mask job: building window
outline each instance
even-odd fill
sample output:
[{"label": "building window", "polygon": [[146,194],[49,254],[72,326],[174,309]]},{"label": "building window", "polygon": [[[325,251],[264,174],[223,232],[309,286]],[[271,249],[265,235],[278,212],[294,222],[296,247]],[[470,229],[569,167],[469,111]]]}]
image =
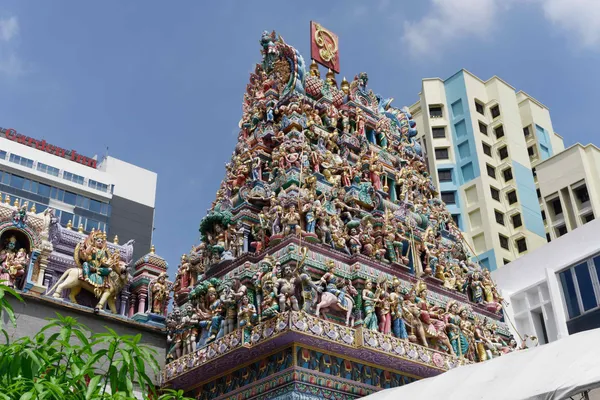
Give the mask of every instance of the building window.
[{"label": "building window", "polygon": [[503,259],[503,264],[506,265],[510,263],[511,261],[507,259]]},{"label": "building window", "polygon": [[509,241],[507,237],[501,234],[499,234],[500,246],[504,249],[509,250]]},{"label": "building window", "polygon": [[593,212],[584,216],[583,217],[584,223],[587,223],[592,221],[596,218],[595,217],[593,213]]},{"label": "building window", "polygon": [[585,203],[590,201],[589,193],[587,189],[586,185],[583,185],[575,189],[575,194],[577,197],[580,203]]},{"label": "building window", "polygon": [[65,171],[63,173],[63,179],[79,184],[83,185],[84,183],[84,177]]},{"label": "building window", "polygon": [[460,219],[458,214],[453,214],[452,215],[451,214],[453,221],[456,226],[457,227],[461,226],[459,224]]},{"label": "building window", "polygon": [[499,107],[498,105],[495,105],[490,109],[491,113],[493,119],[494,117],[494,119],[500,116],[500,112]]},{"label": "building window", "polygon": [[498,150],[498,154],[499,154],[501,160],[508,158],[508,151],[506,146],[505,146]]},{"label": "building window", "polygon": [[24,166],[28,168],[33,168],[33,160],[13,154],[10,154],[9,161],[19,165]]},{"label": "building window", "polygon": [[572,273],[571,269],[559,273],[562,286],[564,296],[567,307],[568,314],[571,319],[579,316],[581,312],[579,306],[578,300]]},{"label": "building window", "polygon": [[510,205],[511,205],[517,202],[517,195],[515,190],[513,190],[507,193],[507,198]]},{"label": "building window", "polygon": [[530,136],[530,131],[529,126],[523,128],[524,137],[527,138]]},{"label": "building window", "polygon": [[551,242],[551,235],[548,233],[546,233],[546,236],[547,242]]},{"label": "building window", "polygon": [[562,225],[556,228],[557,237],[560,237],[568,233],[568,231],[566,225]]},{"label": "building window", "polygon": [[511,217],[512,223],[514,228],[518,228],[522,226],[522,221],[521,214],[516,214]]},{"label": "building window", "polygon": [[432,134],[433,138],[444,138],[446,137],[445,132],[445,128],[443,127],[435,127],[433,128],[432,129]]},{"label": "building window", "polygon": [[496,177],[495,168],[491,166],[488,164],[486,164],[486,167],[488,176],[489,176],[495,179]]},{"label": "building window", "polygon": [[500,194],[499,190],[493,187],[490,187],[491,197],[495,200],[499,202],[500,202]]},{"label": "building window", "polygon": [[38,162],[37,165],[37,170],[44,173],[58,177],[59,175],[60,170],[57,168],[48,165],[43,163]]},{"label": "building window", "polygon": [[536,189],[536,192],[538,199],[541,199],[542,195],[541,197],[541,193],[540,189]]},{"label": "building window", "polygon": [[484,115],[484,108],[483,104],[476,100],[475,101],[476,111],[481,114]]},{"label": "building window", "polygon": [[600,256],[592,259],[588,259],[570,268],[559,273],[563,293],[567,307],[569,318],[572,319],[584,313],[594,310],[598,307],[600,300],[597,296],[594,288],[599,286],[598,276],[600,271]]},{"label": "building window", "polygon": [[108,185],[106,184],[101,183],[94,180],[89,179],[88,182],[88,186],[91,188],[104,192],[108,192]]},{"label": "building window", "polygon": [[442,170],[438,170],[438,177],[440,182],[452,182],[452,170],[450,169],[444,169]]},{"label": "building window", "polygon": [[537,176],[537,172],[535,167],[534,167],[531,169],[533,177],[536,178]]},{"label": "building window", "polygon": [[483,142],[482,141],[482,146],[484,154],[485,154],[490,157],[492,157],[492,153],[491,146]]},{"label": "building window", "polygon": [[497,139],[499,139],[505,136],[503,128],[503,125],[499,125],[498,127],[494,128],[494,133]]},{"label": "building window", "polygon": [[448,148],[436,148],[435,151],[435,158],[439,160],[445,160],[449,159],[449,155]]},{"label": "building window", "polygon": [[480,133],[481,133],[487,136],[488,135],[487,126],[488,125],[486,125],[480,121],[479,122],[479,127]]},{"label": "building window", "polygon": [[554,213],[556,216],[561,215],[563,211],[562,208],[562,206],[559,198],[557,198],[551,201],[552,208],[553,206]]},{"label": "building window", "polygon": [[503,175],[505,182],[507,182],[513,179],[512,169],[509,167],[503,171]]},{"label": "building window", "polygon": [[527,251],[527,245],[526,240],[525,238],[521,238],[516,241],[517,248],[519,253],[522,253]]},{"label": "building window", "polygon": [[430,105],[429,108],[429,112],[430,118],[442,118],[443,116],[442,110],[442,106],[438,105]]},{"label": "building window", "polygon": [[7,153],[6,151],[0,150],[0,158],[2,159],[6,159]]},{"label": "building window", "polygon": [[447,192],[442,192],[441,195],[442,201],[446,204],[456,204],[455,193],[454,191],[451,191]]},{"label": "building window", "polygon": [[547,220],[546,219],[546,214],[544,210],[543,211],[542,209],[541,214],[543,221]]},{"label": "building window", "polygon": [[505,224],[504,218],[504,214],[501,212],[497,210],[494,211],[495,215],[495,219],[497,223],[504,226]]}]

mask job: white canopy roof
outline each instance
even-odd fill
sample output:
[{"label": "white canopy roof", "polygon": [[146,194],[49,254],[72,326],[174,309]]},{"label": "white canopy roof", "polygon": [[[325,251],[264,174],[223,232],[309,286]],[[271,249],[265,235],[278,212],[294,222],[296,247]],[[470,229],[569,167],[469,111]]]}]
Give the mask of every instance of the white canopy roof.
[{"label": "white canopy roof", "polygon": [[366,397],[369,400],[402,400],[400,399],[437,400],[465,399],[473,400],[561,400],[590,389],[600,387],[600,328],[579,333],[545,345],[508,354],[486,362],[459,367],[432,378],[425,379],[400,387],[381,391]]}]

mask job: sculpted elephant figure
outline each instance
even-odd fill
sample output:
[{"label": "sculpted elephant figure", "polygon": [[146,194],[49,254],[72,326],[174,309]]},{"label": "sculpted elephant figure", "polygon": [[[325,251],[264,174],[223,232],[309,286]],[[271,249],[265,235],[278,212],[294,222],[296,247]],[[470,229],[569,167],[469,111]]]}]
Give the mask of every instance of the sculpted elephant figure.
[{"label": "sculpted elephant figure", "polygon": [[88,281],[81,279],[82,270],[78,267],[68,268],[54,286],[48,291],[48,295],[53,293],[53,298],[62,299],[62,291],[66,289],[71,289],[69,297],[71,302],[77,304],[76,297],[79,292],[83,289],[94,294],[99,300],[94,309],[96,313],[103,309],[107,302],[112,313],[117,314],[116,303],[116,295],[130,282],[130,276],[126,264],[120,261],[107,276],[107,285],[104,287],[98,287],[91,284]]}]

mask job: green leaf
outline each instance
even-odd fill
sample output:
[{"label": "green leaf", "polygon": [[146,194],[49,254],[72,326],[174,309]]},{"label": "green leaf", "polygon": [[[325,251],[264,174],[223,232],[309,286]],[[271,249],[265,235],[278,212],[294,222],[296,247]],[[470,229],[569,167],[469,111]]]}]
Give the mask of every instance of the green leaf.
[{"label": "green leaf", "polygon": [[102,377],[101,375],[97,375],[93,377],[92,377],[88,386],[86,393],[86,400],[90,400],[95,393],[99,388],[98,386],[100,381]]},{"label": "green leaf", "polygon": [[112,393],[115,393],[124,385],[120,385],[120,379],[116,365],[112,364],[113,365],[110,365],[108,373],[111,390]]},{"label": "green leaf", "polygon": [[33,393],[31,392],[27,392],[23,394],[20,398],[20,400],[29,400],[33,397]]}]

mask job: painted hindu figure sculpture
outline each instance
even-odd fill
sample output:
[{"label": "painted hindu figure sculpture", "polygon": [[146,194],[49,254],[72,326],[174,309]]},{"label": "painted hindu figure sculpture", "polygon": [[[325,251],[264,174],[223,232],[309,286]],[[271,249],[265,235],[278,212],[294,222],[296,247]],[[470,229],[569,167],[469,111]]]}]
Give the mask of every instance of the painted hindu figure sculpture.
[{"label": "painted hindu figure sculpture", "polygon": [[74,259],[77,266],[66,270],[53,287],[46,294],[52,294],[54,298],[61,299],[63,290],[70,289],[69,299],[72,303],[77,303],[76,295],[83,289],[94,294],[99,299],[94,310],[99,313],[107,303],[112,313],[117,313],[116,298],[122,289],[129,283],[130,277],[126,264],[122,261],[118,250],[112,253],[108,250],[106,240],[106,233],[99,231],[93,231],[75,247]]},{"label": "painted hindu figure sculpture", "polygon": [[361,329],[361,340],[373,340],[381,346],[396,340],[419,349],[429,349],[466,362],[482,361],[516,349],[501,318],[502,301],[487,272],[481,269],[429,177],[421,146],[416,139],[416,125],[408,109],[392,107],[392,100],[383,98],[368,88],[368,75],[361,71],[350,83],[344,78],[339,85],[332,70],[322,79],[316,62],[307,67],[301,55],[275,33],[264,32],[260,40],[263,59],[251,75],[244,96],[237,143],[214,202],[200,224],[201,242],[183,257],[174,285],[175,308],[167,318],[171,348],[168,355],[167,380],[202,362],[213,343],[230,348],[232,335],[241,331],[241,340],[251,345],[261,326],[290,313],[303,326],[316,330],[323,319],[339,324],[339,338]]}]

